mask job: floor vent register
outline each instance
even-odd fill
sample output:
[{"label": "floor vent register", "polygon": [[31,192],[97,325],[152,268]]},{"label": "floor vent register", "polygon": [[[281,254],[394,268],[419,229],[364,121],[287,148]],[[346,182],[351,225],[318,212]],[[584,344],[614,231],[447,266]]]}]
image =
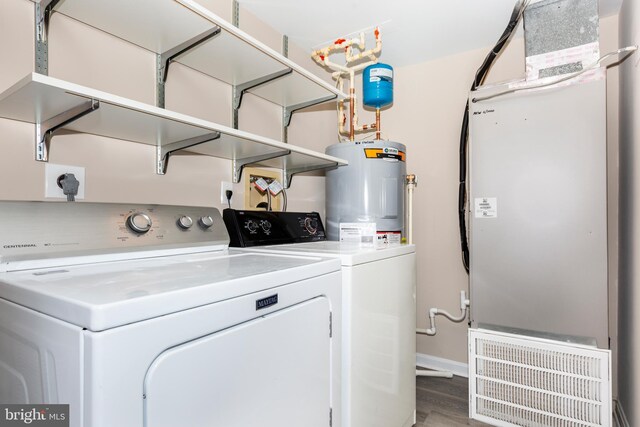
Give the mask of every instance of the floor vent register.
[{"label": "floor vent register", "polygon": [[472,328],[469,332],[469,370],[470,417],[496,426],[557,427],[587,427],[612,426],[612,416],[610,351],[586,346],[569,344],[563,342]]}]

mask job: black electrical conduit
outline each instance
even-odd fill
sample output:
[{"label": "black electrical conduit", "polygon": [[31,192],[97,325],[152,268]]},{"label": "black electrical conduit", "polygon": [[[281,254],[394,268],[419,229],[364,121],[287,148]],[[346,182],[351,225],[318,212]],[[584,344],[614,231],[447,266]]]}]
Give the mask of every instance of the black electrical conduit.
[{"label": "black electrical conduit", "polygon": [[[469,251],[467,233],[466,216],[467,192],[467,169],[469,129],[469,101],[467,101],[463,117],[460,139],[459,190],[458,211],[461,247],[462,253],[462,260],[465,270],[469,273]],[[495,46],[487,56],[482,65],[477,71],[471,87],[471,91],[475,91],[479,86],[483,84],[494,62],[505,48],[515,31],[530,0],[518,0],[514,7],[509,23]]]}]

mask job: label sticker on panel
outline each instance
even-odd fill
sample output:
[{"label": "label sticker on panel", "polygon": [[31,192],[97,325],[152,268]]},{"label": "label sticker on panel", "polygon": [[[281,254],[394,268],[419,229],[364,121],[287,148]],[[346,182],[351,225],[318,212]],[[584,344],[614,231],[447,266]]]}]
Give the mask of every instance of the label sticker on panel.
[{"label": "label sticker on panel", "polygon": [[378,81],[381,79],[389,81],[393,79],[393,70],[385,68],[375,68],[370,70],[370,81],[373,82],[373,77],[378,77]]},{"label": "label sticker on panel", "polygon": [[401,244],[401,233],[397,231],[378,231],[377,234],[376,248],[382,248],[390,246],[399,245]]},{"label": "label sticker on panel", "polygon": [[365,247],[375,247],[377,240],[376,223],[340,223],[340,242],[345,243],[358,244]]},{"label": "label sticker on panel", "polygon": [[394,148],[388,147],[383,148],[365,148],[364,150],[366,158],[371,159],[390,159],[399,160],[404,162],[406,158],[405,152],[399,150]]},{"label": "label sticker on panel", "polygon": [[497,218],[497,198],[475,198],[475,218]]}]

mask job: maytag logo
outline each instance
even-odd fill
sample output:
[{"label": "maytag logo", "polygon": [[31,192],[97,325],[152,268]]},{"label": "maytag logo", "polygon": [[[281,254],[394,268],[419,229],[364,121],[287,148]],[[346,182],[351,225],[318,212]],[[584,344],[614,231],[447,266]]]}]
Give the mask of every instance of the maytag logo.
[{"label": "maytag logo", "polygon": [[41,405],[20,405],[14,404],[12,405],[0,405],[0,427],[23,426],[27,425],[43,427],[69,427],[69,404]]},{"label": "maytag logo", "polygon": [[257,300],[256,301],[256,310],[258,310],[266,308],[274,305],[278,303],[278,294],[276,294],[271,296]]},{"label": "maytag logo", "polygon": [[4,245],[3,248],[8,249],[31,248],[34,248],[38,246],[35,244],[15,244],[13,245]]}]

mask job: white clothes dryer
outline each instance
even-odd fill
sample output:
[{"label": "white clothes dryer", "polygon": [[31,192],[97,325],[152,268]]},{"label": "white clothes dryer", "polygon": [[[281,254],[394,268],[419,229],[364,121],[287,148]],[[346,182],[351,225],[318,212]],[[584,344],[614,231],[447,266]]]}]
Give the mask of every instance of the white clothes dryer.
[{"label": "white clothes dryer", "polygon": [[122,205],[86,203],[0,202],[0,352],[0,401],[4,404],[69,404],[71,427],[231,427],[338,426],[340,418],[341,272],[338,260],[309,256],[228,251],[228,237],[219,212],[212,208]]}]

